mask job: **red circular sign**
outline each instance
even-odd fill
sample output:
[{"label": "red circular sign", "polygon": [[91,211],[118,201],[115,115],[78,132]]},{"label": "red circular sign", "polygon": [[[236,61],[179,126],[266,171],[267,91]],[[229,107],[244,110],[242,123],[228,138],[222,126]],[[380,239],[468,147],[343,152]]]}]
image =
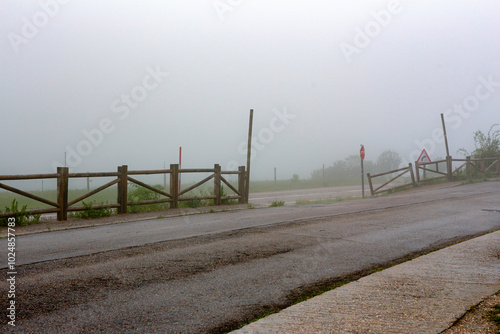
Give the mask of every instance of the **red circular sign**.
[{"label": "red circular sign", "polygon": [[363,145],[362,144],[360,151],[360,155],[361,159],[363,159],[364,161],[365,155],[365,149]]}]

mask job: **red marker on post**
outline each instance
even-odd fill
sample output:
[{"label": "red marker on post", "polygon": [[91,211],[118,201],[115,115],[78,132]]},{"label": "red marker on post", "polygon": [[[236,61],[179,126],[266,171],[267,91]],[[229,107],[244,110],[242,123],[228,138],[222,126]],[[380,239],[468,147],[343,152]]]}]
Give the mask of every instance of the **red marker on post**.
[{"label": "red marker on post", "polygon": [[[179,147],[179,169],[181,169],[181,161],[182,151],[182,147]],[[179,190],[178,188],[179,194],[181,190],[181,173],[179,173],[178,179],[179,177],[178,184],[179,182],[178,186]]]},{"label": "red marker on post", "polygon": [[365,156],[365,150],[364,145],[361,144],[360,152],[361,164],[361,172],[362,190],[362,196],[364,199],[364,168],[363,163]]}]

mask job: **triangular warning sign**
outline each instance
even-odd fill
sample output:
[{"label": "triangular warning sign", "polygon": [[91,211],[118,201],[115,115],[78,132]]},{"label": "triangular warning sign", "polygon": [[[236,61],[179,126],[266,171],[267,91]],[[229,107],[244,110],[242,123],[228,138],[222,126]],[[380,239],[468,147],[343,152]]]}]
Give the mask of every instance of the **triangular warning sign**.
[{"label": "triangular warning sign", "polygon": [[431,160],[428,154],[425,149],[423,149],[417,161],[419,164],[431,162]]}]

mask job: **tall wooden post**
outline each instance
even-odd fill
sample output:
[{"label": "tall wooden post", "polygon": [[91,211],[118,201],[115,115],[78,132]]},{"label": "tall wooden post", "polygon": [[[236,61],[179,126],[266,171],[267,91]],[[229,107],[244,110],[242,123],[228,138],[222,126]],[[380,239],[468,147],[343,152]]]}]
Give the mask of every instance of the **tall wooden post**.
[{"label": "tall wooden post", "polygon": [[214,164],[214,194],[215,198],[214,201],[214,205],[221,205],[222,201],[221,196],[221,166],[218,164]]},{"label": "tall wooden post", "polygon": [[[164,189],[162,190],[166,191],[167,190],[166,183],[166,173],[164,173],[163,175]],[[166,165],[164,161],[164,170],[166,170]]]},{"label": "tall wooden post", "polygon": [[123,214],[127,213],[128,197],[128,167],[127,165],[123,165],[118,167],[118,175],[119,181],[117,185],[118,189],[117,201],[120,206],[117,211],[118,211],[118,214]]},{"label": "tall wooden post", "polygon": [[452,161],[452,157],[451,156],[447,156],[446,160],[447,162],[447,172],[448,180],[449,182],[453,181]]},{"label": "tall wooden post", "polygon": [[247,162],[246,175],[247,173],[246,180],[246,187],[245,185],[246,199],[248,203],[249,195],[249,191],[250,175],[250,171],[251,151],[252,131],[253,123],[253,109],[250,109],[249,122],[248,140],[247,149]]},{"label": "tall wooden post", "polygon": [[447,171],[448,181],[452,182],[452,161],[451,157],[449,153],[449,149],[448,142],[444,117],[443,113],[441,113],[441,117],[443,130],[444,139],[445,141],[446,151]]},{"label": "tall wooden post", "polygon": [[420,183],[420,180],[419,163],[418,161],[415,161],[415,165],[416,179],[417,185],[421,184]]},{"label": "tall wooden post", "polygon": [[372,198],[374,195],[374,193],[373,186],[370,173],[367,173],[367,177],[369,184],[370,191]]},{"label": "tall wooden post", "polygon": [[68,196],[68,181],[69,167],[58,167],[57,170],[58,177],[57,178],[57,202],[59,206],[59,210],[57,213],[57,221],[67,220]]},{"label": "tall wooden post", "polygon": [[471,176],[471,158],[472,157],[468,156],[466,158],[466,163],[465,170],[467,178],[470,178]]},{"label": "tall wooden post", "polygon": [[412,165],[412,163],[409,163],[408,167],[410,172],[412,183],[413,187],[415,187],[417,185],[415,179],[414,173]]},{"label": "tall wooden post", "polygon": [[244,166],[239,166],[238,171],[239,171],[238,176],[238,192],[240,193],[239,204],[243,204],[248,202],[247,201],[245,198],[246,195],[245,190],[246,179],[245,176],[246,175]]},{"label": "tall wooden post", "polygon": [[179,172],[178,174],[179,169],[179,165],[177,164],[171,164],[170,167],[171,171],[170,178],[170,194],[172,197],[170,204],[170,208],[177,208],[178,206],[178,178]]},{"label": "tall wooden post", "polygon": [[496,169],[497,175],[500,175],[500,156],[497,156],[496,159]]}]

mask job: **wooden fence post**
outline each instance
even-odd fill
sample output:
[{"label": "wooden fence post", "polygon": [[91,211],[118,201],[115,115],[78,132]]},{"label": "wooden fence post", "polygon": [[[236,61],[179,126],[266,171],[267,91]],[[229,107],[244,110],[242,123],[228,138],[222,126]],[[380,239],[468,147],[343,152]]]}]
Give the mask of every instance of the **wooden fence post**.
[{"label": "wooden fence post", "polygon": [[245,166],[239,166],[238,171],[239,171],[238,178],[238,190],[240,194],[239,204],[240,203],[241,204],[248,203],[248,200],[246,200],[245,195],[246,195],[245,188],[245,174],[246,176],[245,170]]},{"label": "wooden fence post", "polygon": [[374,196],[374,194],[372,182],[370,173],[367,173],[367,177],[368,179],[369,185],[371,196]]},{"label": "wooden fence post", "polygon": [[500,156],[497,156],[496,159],[496,169],[497,175],[500,175]]},{"label": "wooden fence post", "polygon": [[416,177],[416,181],[419,186],[420,183],[420,174],[419,169],[420,169],[418,161],[415,161],[415,165]]},{"label": "wooden fence post", "polygon": [[452,158],[451,156],[447,156],[446,158],[447,166],[447,171],[448,181],[451,182],[453,181],[453,177],[452,162]]},{"label": "wooden fence post", "polygon": [[[413,187],[417,186],[416,185],[414,173],[412,163],[409,163],[408,167],[410,172],[412,183]],[[418,165],[417,168],[418,170]]]},{"label": "wooden fence post", "polygon": [[221,166],[218,164],[214,164],[214,193],[215,197],[214,201],[214,205],[221,205],[222,202],[221,197]]},{"label": "wooden fence post", "polygon": [[127,213],[128,197],[128,165],[123,165],[118,167],[118,175],[119,181],[117,185],[118,191],[117,197],[117,201],[120,206],[117,210],[118,214],[123,214]]},{"label": "wooden fence post", "polygon": [[177,164],[170,164],[171,173],[170,176],[170,195],[172,196],[172,200],[170,204],[170,208],[178,208],[178,195],[179,191],[178,187],[179,173],[179,165]]},{"label": "wooden fence post", "polygon": [[67,220],[68,196],[68,181],[69,167],[58,167],[57,170],[58,175],[57,180],[57,202],[59,206],[59,210],[57,213],[57,221]]},{"label": "wooden fence post", "polygon": [[485,157],[483,156],[481,160],[481,173],[485,173]]},{"label": "wooden fence post", "polygon": [[468,156],[466,158],[466,166],[465,171],[466,169],[466,174],[467,178],[470,178],[471,176],[471,158],[472,157]]}]

